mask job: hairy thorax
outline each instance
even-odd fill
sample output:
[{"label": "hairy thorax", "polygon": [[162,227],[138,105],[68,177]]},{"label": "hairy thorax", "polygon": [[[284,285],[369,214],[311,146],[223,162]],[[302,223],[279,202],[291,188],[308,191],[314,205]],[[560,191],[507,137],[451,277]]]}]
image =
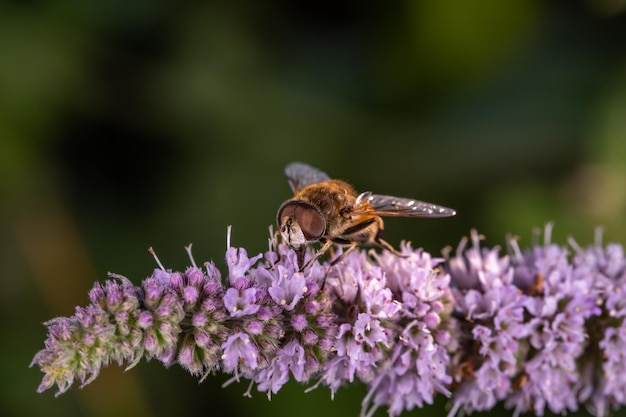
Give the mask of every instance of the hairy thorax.
[{"label": "hairy thorax", "polygon": [[326,234],[332,236],[342,235],[345,229],[352,219],[351,210],[354,206],[358,195],[352,186],[345,182],[340,180],[329,180],[318,183],[309,185],[301,190],[294,196],[294,200],[298,200],[306,202],[318,208],[326,220]]}]

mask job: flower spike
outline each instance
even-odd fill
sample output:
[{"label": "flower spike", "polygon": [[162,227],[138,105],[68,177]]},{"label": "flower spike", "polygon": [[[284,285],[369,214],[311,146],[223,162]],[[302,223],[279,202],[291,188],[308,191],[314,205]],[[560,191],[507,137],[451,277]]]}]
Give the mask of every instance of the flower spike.
[{"label": "flower spike", "polygon": [[150,248],[158,267],[138,287],[121,275],[109,274],[111,280],[93,285],[87,307],[77,307],[74,315],[46,321],[48,333],[43,349],[34,356],[31,366],[37,365],[44,373],[39,393],[56,386],[58,395],[67,391],[76,381],[82,388],[96,378],[101,368],[113,362],[131,369],[142,360],[155,358],[167,366],[178,364],[201,380],[216,372],[233,375],[225,385],[245,379],[250,381],[245,394],[249,396],[253,387],[271,397],[290,379],[309,385],[307,391],[326,385],[333,396],[340,387],[360,380],[369,390],[362,403],[361,417],[372,416],[377,409],[385,407],[391,417],[432,403],[439,394],[450,399],[449,417],[487,410],[501,403],[516,416],[529,411],[541,417],[546,411],[562,414],[583,408],[600,417],[626,404],[626,258],[622,244],[602,245],[602,231],[597,230],[594,243],[584,248],[570,238],[566,247],[552,242],[551,223],[529,248],[521,248],[516,237],[507,238],[505,255],[497,247],[484,247],[484,237],[474,230],[440,258],[404,243],[400,247],[401,256],[385,251],[378,253],[358,249],[346,254],[336,266],[315,259],[301,272],[295,251],[276,241],[271,231],[268,252],[250,257],[245,249],[232,246],[228,227],[226,257],[227,274],[224,279],[215,264],[208,262],[199,268],[193,258],[190,245],[186,247],[191,265],[182,272],[167,270]]}]

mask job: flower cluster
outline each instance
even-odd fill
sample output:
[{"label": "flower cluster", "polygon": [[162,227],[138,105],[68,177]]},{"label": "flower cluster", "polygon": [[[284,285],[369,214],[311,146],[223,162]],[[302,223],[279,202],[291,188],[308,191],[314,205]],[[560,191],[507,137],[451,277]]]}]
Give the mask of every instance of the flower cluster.
[{"label": "flower cluster", "polygon": [[190,254],[191,266],[181,273],[159,267],[137,287],[119,275],[102,284],[97,283],[89,294],[90,304],[72,316],[47,321],[48,339],[32,361],[45,373],[39,392],[55,387],[63,394],[76,380],[84,386],[96,378],[100,369],[112,362],[133,367],[143,358],[159,360],[167,366],[176,363],[201,379],[216,371],[232,375],[230,382],[246,379],[260,391],[272,396],[290,379],[315,387],[327,386],[333,395],[339,387],[358,381],[367,385],[368,392],[362,404],[361,416],[371,416],[381,406],[392,416],[433,402],[438,393],[450,398],[450,415],[491,409],[499,403],[519,414],[530,410],[540,417],[547,411],[563,413],[585,407],[596,416],[603,416],[626,403],[626,262],[622,245],[602,245],[600,233],[593,244],[583,249],[571,239],[567,247],[550,242],[551,225],[546,227],[543,242],[522,250],[514,239],[508,239],[506,255],[497,247],[481,248],[481,237],[475,231],[441,259],[402,243],[401,255],[354,250],[335,265],[314,260],[301,272],[295,252],[283,245],[272,244],[268,252],[250,257],[243,248],[229,247],[226,253],[228,273],[224,278],[212,262],[199,269]]},{"label": "flower cluster", "polygon": [[387,406],[391,415],[399,415],[402,411],[432,403],[436,393],[450,395],[447,385],[452,381],[447,373],[448,350],[453,350],[454,343],[450,337],[452,304],[449,288],[449,276],[434,268],[444,259],[434,259],[425,251],[412,249],[409,245],[403,244],[401,258],[389,252],[373,255],[374,261],[370,261],[366,253],[350,253],[343,261],[341,267],[330,269],[327,280],[337,298],[337,305],[342,322],[335,345],[336,353],[326,368],[323,379],[333,392],[345,381],[353,382],[355,376],[369,385],[369,391],[363,402],[362,414],[370,416],[379,406]]},{"label": "flower cluster", "polygon": [[471,248],[466,248],[467,241],[463,240],[455,256],[447,260],[446,267],[450,274],[455,303],[455,311],[459,318],[461,349],[455,354],[450,369],[455,378],[452,413],[461,409],[467,412],[491,409],[500,400],[517,415],[529,411],[541,417],[547,410],[560,414],[578,410],[582,404],[594,415],[602,416],[626,403],[626,330],[624,322],[626,304],[622,295],[626,289],[626,261],[622,246],[613,243],[603,248],[599,232],[595,243],[584,250],[570,238],[570,248],[551,243],[551,224],[545,227],[543,243],[522,251],[514,238],[508,241],[509,255],[500,256],[498,248],[480,248],[480,236],[473,232]]}]

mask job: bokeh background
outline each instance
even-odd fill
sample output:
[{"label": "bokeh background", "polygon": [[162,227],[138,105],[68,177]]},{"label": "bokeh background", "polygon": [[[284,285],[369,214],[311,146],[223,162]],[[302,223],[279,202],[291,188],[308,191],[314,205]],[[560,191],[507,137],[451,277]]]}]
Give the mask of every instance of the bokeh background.
[{"label": "bokeh background", "polygon": [[[340,390],[333,402],[324,387],[305,395],[303,386],[289,384],[269,402],[262,393],[242,399],[247,383],[221,388],[226,378],[217,374],[201,384],[176,366],[166,370],[157,362],[143,363],[127,373],[115,366],[104,370],[95,383],[54,398],[53,392],[35,394],[42,373],[27,366],[46,338],[42,322],[58,315],[71,315],[75,305],[85,305],[91,284],[113,270],[139,283],[156,265],[146,249],[152,245],[167,268],[182,269],[189,263],[183,247],[192,241],[197,261],[213,260],[223,269],[227,225],[233,225],[232,242],[256,254],[267,247],[268,226],[274,222],[276,209],[291,194],[281,171],[288,162],[302,159],[354,184],[358,189],[417,198],[456,208],[458,217],[438,220],[390,219],[385,236],[394,244],[405,238],[435,254],[477,227],[489,245],[503,244],[506,233],[518,235],[522,246],[531,244],[533,228],[555,221],[554,240],[564,242],[570,234],[582,245],[593,242],[595,226],[605,226],[605,240],[626,243],[626,3],[622,0],[550,1],[511,0],[360,2],[265,2],[71,1],[0,1],[0,307],[1,321],[0,414],[8,416],[318,416],[357,416],[366,389],[359,384]],[[445,415],[442,400],[434,406],[406,415]]]}]

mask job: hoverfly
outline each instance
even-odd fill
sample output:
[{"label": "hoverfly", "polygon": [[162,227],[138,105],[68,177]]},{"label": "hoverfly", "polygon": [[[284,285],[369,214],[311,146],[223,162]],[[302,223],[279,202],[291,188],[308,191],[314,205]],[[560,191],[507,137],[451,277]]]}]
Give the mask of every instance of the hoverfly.
[{"label": "hoverfly", "polygon": [[454,216],[456,212],[452,209],[418,200],[375,194],[369,192],[357,193],[352,186],[343,181],[332,179],[325,173],[304,163],[295,162],[286,166],[285,173],[294,195],[280,206],[277,213],[277,222],[282,237],[287,244],[297,252],[298,265],[303,271],[306,245],[316,242],[322,242],[321,247],[309,263],[326,252],[334,244],[346,245],[349,247],[330,264],[334,265],[361,243],[372,243],[397,255],[402,255],[392,245],[382,239],[384,225],[381,216],[404,217],[419,217],[434,218]]}]

